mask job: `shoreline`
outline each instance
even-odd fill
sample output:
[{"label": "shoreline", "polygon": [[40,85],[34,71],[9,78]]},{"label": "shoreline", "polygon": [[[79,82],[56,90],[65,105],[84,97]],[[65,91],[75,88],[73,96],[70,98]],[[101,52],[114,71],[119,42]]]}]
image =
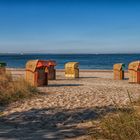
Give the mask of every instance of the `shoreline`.
[{"label": "shoreline", "polygon": [[[79,69],[80,72],[113,72],[113,68],[112,70],[104,69]],[[6,68],[7,71],[25,71],[25,68]],[[64,72],[66,70],[62,69],[56,69],[56,71],[60,72]],[[128,72],[128,70],[125,70],[125,72]]]}]

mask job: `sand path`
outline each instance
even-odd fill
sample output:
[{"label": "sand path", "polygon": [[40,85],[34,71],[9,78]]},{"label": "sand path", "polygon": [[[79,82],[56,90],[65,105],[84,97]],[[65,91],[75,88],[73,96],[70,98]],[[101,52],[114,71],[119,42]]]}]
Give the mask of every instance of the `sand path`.
[{"label": "sand path", "polygon": [[[125,105],[129,101],[128,90],[133,100],[137,99],[140,93],[140,85],[136,84],[129,84],[127,80],[119,81],[114,81],[112,78],[114,74],[110,71],[106,72],[102,72],[88,71],[80,73],[80,78],[75,80],[69,80],[64,77],[64,72],[58,70],[57,75],[57,80],[49,81],[49,87],[41,87],[38,89],[44,93],[35,98],[10,105],[9,107],[4,110],[4,117],[0,117],[0,139],[30,139],[51,139],[56,139],[60,140],[67,139],[85,139],[85,135],[83,138],[80,136],[87,134],[86,128],[91,126],[90,120],[96,120],[102,116],[104,116],[108,113],[115,111],[114,102],[119,105]],[[11,71],[15,75],[24,75],[24,71]],[[126,77],[127,79],[127,72]]]}]

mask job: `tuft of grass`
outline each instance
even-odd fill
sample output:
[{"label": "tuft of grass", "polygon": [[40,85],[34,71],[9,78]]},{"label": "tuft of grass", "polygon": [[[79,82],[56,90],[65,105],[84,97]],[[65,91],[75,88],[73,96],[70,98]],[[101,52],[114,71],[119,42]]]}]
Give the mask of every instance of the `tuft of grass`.
[{"label": "tuft of grass", "polygon": [[[128,95],[130,102],[131,103],[126,106],[125,105],[125,109],[118,107],[120,106],[114,103],[116,109],[116,113],[111,113],[104,117],[100,120],[99,121],[98,125],[98,129],[94,128],[89,131],[92,139],[94,140],[96,137],[96,139],[111,140],[140,140],[140,99],[134,103],[131,97],[128,91]],[[96,125],[96,123],[94,120],[93,125]]]},{"label": "tuft of grass", "polygon": [[102,120],[100,126],[101,124],[101,130],[100,137],[101,135],[104,139],[115,140],[136,140],[140,139],[140,117],[137,113],[133,113],[123,112],[121,113],[116,114],[118,115],[109,116],[106,118],[105,118]]},{"label": "tuft of grass", "polygon": [[11,74],[2,74],[4,75],[0,75],[0,105],[6,105],[13,102],[20,100],[24,98],[28,98],[35,95],[35,94],[39,92],[37,90],[36,88],[32,86],[28,83],[22,78],[18,78],[13,80]]}]

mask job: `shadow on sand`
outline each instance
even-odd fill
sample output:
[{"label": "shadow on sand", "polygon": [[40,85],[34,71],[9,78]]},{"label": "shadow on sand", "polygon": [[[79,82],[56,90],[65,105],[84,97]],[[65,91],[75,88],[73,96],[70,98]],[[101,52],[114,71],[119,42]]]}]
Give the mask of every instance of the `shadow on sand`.
[{"label": "shadow on sand", "polygon": [[[51,140],[63,140],[67,138],[74,138],[88,134],[87,133],[87,128],[80,128],[76,126],[80,123],[82,123],[87,121],[99,119],[109,113],[118,111],[118,108],[116,111],[115,107],[111,106],[100,107],[85,109],[80,108],[73,110],[64,110],[60,108],[52,108],[36,109],[32,109],[25,112],[18,112],[11,114],[7,116],[0,117],[0,139],[15,139],[20,140],[18,139],[27,140],[46,140],[44,139]],[[125,111],[128,109],[125,109],[121,111]]]},{"label": "shadow on sand", "polygon": [[49,84],[48,87],[57,87],[70,86],[82,86],[82,84]]},{"label": "shadow on sand", "polygon": [[124,80],[129,80],[129,78],[124,78]]},{"label": "shadow on sand", "polygon": [[99,78],[101,77],[79,77],[79,79],[92,79]]}]

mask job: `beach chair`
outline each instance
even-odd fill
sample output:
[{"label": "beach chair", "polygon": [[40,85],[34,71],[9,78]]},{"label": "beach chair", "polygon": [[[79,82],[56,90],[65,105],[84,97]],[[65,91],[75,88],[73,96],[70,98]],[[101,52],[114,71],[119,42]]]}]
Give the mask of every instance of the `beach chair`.
[{"label": "beach chair", "polygon": [[5,74],[6,72],[6,65],[8,65],[4,62],[0,62],[0,74]]},{"label": "beach chair", "polygon": [[125,64],[121,63],[117,63],[119,64],[114,64],[113,69],[114,76],[114,80],[123,80],[124,78],[124,74]]},{"label": "beach chair", "polygon": [[45,72],[49,73],[48,74],[48,80],[55,80],[56,78],[56,69],[55,71],[56,62],[52,60],[47,60],[46,63],[47,63],[47,67],[45,68]]},{"label": "beach chair", "polygon": [[77,62],[69,62],[65,64],[65,77],[70,78],[79,78],[79,63]]},{"label": "beach chair", "polygon": [[129,77],[129,83],[139,83],[140,85],[140,61],[133,61],[135,62],[131,62],[128,67]]},{"label": "beach chair", "polygon": [[44,86],[48,85],[48,75],[45,71],[46,66],[47,68],[47,62],[46,64],[44,60],[31,60],[27,62],[26,65],[26,81],[30,83],[31,85],[36,86]]}]

